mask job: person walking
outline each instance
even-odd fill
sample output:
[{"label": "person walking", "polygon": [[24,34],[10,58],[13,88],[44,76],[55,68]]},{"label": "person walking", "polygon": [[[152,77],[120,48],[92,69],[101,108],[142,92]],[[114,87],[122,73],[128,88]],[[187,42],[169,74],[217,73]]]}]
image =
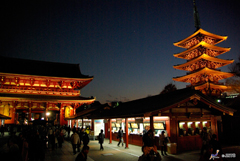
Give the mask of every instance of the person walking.
[{"label": "person walking", "polygon": [[87,146],[89,142],[89,137],[87,133],[88,132],[84,132],[82,137],[83,141],[83,146]]},{"label": "person walking", "polygon": [[98,137],[100,146],[100,150],[104,150],[103,146],[102,145],[104,141],[104,137],[103,130],[101,128],[101,132],[100,132]]},{"label": "person walking", "polygon": [[87,161],[87,155],[89,151],[89,146],[83,146],[81,153],[79,153],[75,160],[76,161]]},{"label": "person walking", "polygon": [[85,128],[81,128],[79,133],[80,141],[80,148],[83,141],[84,129]]},{"label": "person walking", "polygon": [[207,131],[206,127],[204,127],[202,133],[201,134],[202,142],[201,155],[205,154],[204,153],[204,151],[205,149],[207,153],[208,152],[208,148],[209,142],[210,139],[208,134]]},{"label": "person walking", "polygon": [[119,142],[117,146],[119,146],[122,142],[122,147],[124,145],[123,142],[123,131],[121,126],[119,129],[117,138],[119,139]]},{"label": "person walking", "polygon": [[159,144],[161,148],[161,154],[162,156],[167,155],[166,150],[167,152],[167,144],[169,141],[168,137],[165,136],[165,131],[162,131],[162,132],[159,138],[160,143]]},{"label": "person walking", "polygon": [[71,137],[71,141],[73,149],[74,156],[76,153],[76,147],[79,153],[80,151],[80,146],[79,148],[80,143],[80,139],[78,134],[77,134],[75,130],[72,131],[74,132]]},{"label": "person walking", "polygon": [[62,143],[64,142],[64,138],[63,129],[60,129],[60,134],[59,132],[58,138],[59,148],[62,148]]}]

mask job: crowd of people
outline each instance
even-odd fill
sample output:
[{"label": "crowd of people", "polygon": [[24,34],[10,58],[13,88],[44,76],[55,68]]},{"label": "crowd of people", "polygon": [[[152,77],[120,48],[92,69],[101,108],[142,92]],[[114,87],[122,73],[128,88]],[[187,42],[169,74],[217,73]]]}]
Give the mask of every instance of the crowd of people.
[{"label": "crowd of people", "polygon": [[[8,138],[5,150],[1,152],[1,158],[11,161],[45,161],[45,153],[46,149],[54,150],[57,148],[62,148],[62,143],[63,145],[65,139],[71,141],[73,149],[73,154],[76,154],[76,148],[79,153],[80,151],[81,143],[83,143],[83,147],[81,152],[85,157],[89,149],[88,145],[89,141],[89,137],[87,132],[82,128],[75,128],[71,129],[70,126],[50,126],[37,125],[33,126],[11,126],[5,129],[5,127],[1,126],[1,135],[3,138],[4,131],[8,131],[10,136]],[[74,133],[70,136],[71,131]]]},{"label": "crowd of people", "polygon": [[[159,144],[161,152],[161,154],[160,156],[157,150],[157,146],[153,143],[155,143],[154,139],[155,137],[152,130],[150,129],[145,129],[144,132],[142,139],[143,143],[142,150],[143,154],[139,157],[139,161],[159,161],[162,159],[161,156],[167,156],[167,143],[171,142],[170,141],[169,137],[165,134],[165,131],[162,131],[159,137]],[[216,157],[221,158],[222,150],[221,146],[218,140],[217,141],[217,136],[216,134],[212,134],[211,129],[208,133],[206,127],[204,127],[202,133],[201,132],[202,145],[200,153],[200,161],[205,160],[210,160],[216,158]]]},{"label": "crowd of people", "polygon": [[[17,136],[15,130],[11,130],[10,137],[7,142],[8,150],[5,154],[1,154],[2,158],[6,158],[10,161],[33,161],[37,160],[44,161],[45,159],[45,150],[49,148],[53,150],[57,148],[62,148],[62,143],[63,145],[65,138],[72,142],[73,154],[79,153],[76,158],[77,161],[87,160],[87,155],[89,151],[89,137],[87,132],[82,128],[75,128],[71,129],[70,127],[48,126],[22,126]],[[167,156],[167,144],[170,140],[163,130],[159,138],[159,144],[161,152],[161,156],[158,152],[154,141],[155,137],[153,132],[150,128],[144,131],[142,139],[143,143],[142,150],[143,154],[139,157],[138,161],[158,161],[162,160],[162,156]],[[201,135],[202,141],[201,155],[200,160],[211,159],[221,154],[222,150],[220,144],[217,140],[217,136],[211,132],[207,132],[207,128],[203,128]],[[123,131],[121,127],[119,129],[117,138],[119,139],[117,146],[124,145],[123,136]],[[98,141],[100,145],[100,150],[104,150],[103,145],[104,141],[104,137],[103,130],[101,130],[98,136]],[[71,130],[73,133],[70,137],[70,132]]]},{"label": "crowd of people", "polygon": [[87,146],[89,142],[89,137],[87,132],[83,130],[85,129],[83,128],[75,128],[75,127],[72,129],[73,133],[71,136],[71,141],[73,149],[73,153],[76,154],[76,148],[78,153],[79,152],[80,152],[81,145],[83,142],[83,147]]},{"label": "crowd of people", "polygon": [[46,127],[40,126],[22,126],[20,130],[19,130],[17,135],[16,130],[11,130],[9,131],[10,137],[8,138],[7,145],[7,149],[5,149],[4,153],[0,154],[2,155],[1,159],[2,158],[12,161],[31,161],[38,160],[43,161],[45,158],[45,149],[47,145],[46,143],[49,135],[49,131]]}]

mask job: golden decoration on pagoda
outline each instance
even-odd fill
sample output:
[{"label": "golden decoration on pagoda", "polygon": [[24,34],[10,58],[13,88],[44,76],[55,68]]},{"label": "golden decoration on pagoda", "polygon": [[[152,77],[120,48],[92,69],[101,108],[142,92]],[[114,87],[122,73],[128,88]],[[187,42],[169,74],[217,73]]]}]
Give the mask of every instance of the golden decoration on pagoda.
[{"label": "golden decoration on pagoda", "polygon": [[179,58],[185,59],[188,61],[183,64],[172,66],[176,69],[188,71],[187,75],[173,78],[174,81],[177,81],[189,83],[197,90],[201,90],[203,94],[218,96],[228,88],[223,83],[219,83],[219,80],[225,79],[234,76],[234,74],[220,71],[222,70],[216,69],[225,66],[234,62],[234,60],[226,60],[215,57],[231,50],[230,48],[226,48],[215,46],[217,44],[227,39],[227,36],[220,36],[206,31],[200,28],[200,29],[190,36],[178,42],[173,44],[178,47],[185,48],[186,50],[180,53],[175,54],[172,56]]}]

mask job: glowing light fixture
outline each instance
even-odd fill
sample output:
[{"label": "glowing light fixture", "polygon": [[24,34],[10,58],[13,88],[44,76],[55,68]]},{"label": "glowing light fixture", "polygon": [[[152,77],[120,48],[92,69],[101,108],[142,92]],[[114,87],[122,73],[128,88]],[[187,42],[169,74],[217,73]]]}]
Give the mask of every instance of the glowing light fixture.
[{"label": "glowing light fixture", "polygon": [[47,112],[46,115],[49,116],[50,114],[50,112]]}]

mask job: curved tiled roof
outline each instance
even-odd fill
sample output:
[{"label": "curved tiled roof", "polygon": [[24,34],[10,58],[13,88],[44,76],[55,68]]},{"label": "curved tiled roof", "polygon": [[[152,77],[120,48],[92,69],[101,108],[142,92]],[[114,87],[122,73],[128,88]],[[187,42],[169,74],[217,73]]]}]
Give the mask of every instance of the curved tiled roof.
[{"label": "curved tiled roof", "polygon": [[[101,108],[97,110],[89,111],[89,113],[86,113],[82,114],[86,117],[91,118],[117,118],[138,117],[143,117],[146,115],[144,114],[153,113],[158,113],[159,111],[163,111],[168,110],[190,100],[191,97],[199,97],[201,102],[207,107],[211,106],[214,109],[220,112],[223,112],[232,115],[236,110],[230,108],[222,105],[213,100],[209,97],[201,93],[200,91],[189,88],[184,88],[186,89],[182,89],[171,92],[172,93],[161,94],[153,96],[135,100],[127,102],[121,103],[117,106],[114,109],[113,107],[106,109]],[[81,116],[81,111],[78,115],[79,119]]]},{"label": "curved tiled roof", "polygon": [[89,76],[81,74],[79,64],[73,64],[63,63],[53,62],[41,61],[25,59],[24,59],[5,57],[0,56],[0,73],[4,73],[19,74],[25,75],[44,76],[54,77],[73,78],[94,78]]},{"label": "curved tiled roof", "polygon": [[182,40],[175,43],[174,42],[174,46],[176,46],[184,48],[186,48],[181,45],[184,41],[185,42],[189,40],[195,36],[200,33],[201,34],[209,36],[214,38],[219,39],[214,45],[215,45],[227,39],[227,36],[222,36],[211,33],[204,30],[200,28],[199,30],[198,30],[194,33],[188,37]]}]

